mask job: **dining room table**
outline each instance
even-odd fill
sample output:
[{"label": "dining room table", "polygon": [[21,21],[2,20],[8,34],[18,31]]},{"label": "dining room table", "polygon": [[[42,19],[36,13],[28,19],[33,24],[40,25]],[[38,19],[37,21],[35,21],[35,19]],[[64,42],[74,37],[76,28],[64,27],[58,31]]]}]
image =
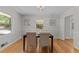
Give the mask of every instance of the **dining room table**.
[{"label": "dining room table", "polygon": [[[49,38],[51,39],[50,42],[51,40],[51,45],[50,52],[53,52],[53,37],[55,37],[51,34],[50,33]],[[24,38],[28,38],[27,37],[26,33],[24,36],[23,34],[23,52],[25,52],[25,48],[26,42],[25,44],[26,39]],[[36,34],[36,38],[40,38],[40,37],[39,33],[37,36]]]}]

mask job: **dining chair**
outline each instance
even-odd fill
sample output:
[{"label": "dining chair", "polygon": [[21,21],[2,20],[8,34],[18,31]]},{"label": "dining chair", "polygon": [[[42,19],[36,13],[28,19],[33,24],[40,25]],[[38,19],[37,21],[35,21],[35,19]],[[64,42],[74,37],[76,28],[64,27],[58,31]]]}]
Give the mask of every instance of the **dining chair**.
[{"label": "dining chair", "polygon": [[29,52],[36,52],[37,50],[36,51],[37,47],[37,43],[36,34],[35,32],[27,32],[27,49],[26,47],[28,53]]},{"label": "dining chair", "polygon": [[41,52],[46,53],[44,52],[48,53],[50,49],[50,48],[49,44],[50,46],[49,37],[50,33],[40,33],[39,36],[40,36],[39,43],[39,52]]}]

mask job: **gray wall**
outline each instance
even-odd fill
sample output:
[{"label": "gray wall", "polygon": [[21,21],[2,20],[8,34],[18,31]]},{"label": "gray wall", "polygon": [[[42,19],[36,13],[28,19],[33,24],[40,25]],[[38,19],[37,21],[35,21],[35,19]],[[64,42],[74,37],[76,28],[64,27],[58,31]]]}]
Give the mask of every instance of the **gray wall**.
[{"label": "gray wall", "polygon": [[15,41],[21,38],[22,36],[21,31],[22,33],[21,26],[21,19],[20,15],[17,14],[15,10],[14,11],[12,7],[0,7],[0,11],[4,12],[12,16],[12,18],[11,23],[12,21],[11,28],[11,33],[6,35],[0,35],[0,45],[3,43],[7,42],[10,43]]},{"label": "gray wall", "polygon": [[[36,33],[41,32],[49,32],[54,35],[54,38],[59,38],[60,34],[59,31],[60,33],[59,24],[60,23],[59,20],[60,22],[59,16],[58,16],[44,17],[40,19],[44,20],[44,26],[42,30],[41,28],[41,30],[36,28],[36,20],[39,20],[40,18],[36,16],[24,16],[23,19],[23,21],[24,19],[23,24],[24,22],[23,27],[24,25],[23,30],[23,34],[27,34],[25,33],[30,31],[33,32],[38,32]],[[52,22],[53,22],[53,23],[52,24]]]},{"label": "gray wall", "polygon": [[62,37],[65,37],[64,30],[64,17],[67,16],[73,15],[74,28],[73,33],[74,45],[75,48],[79,48],[79,7],[74,7],[70,9],[65,12],[61,17],[61,22],[59,23],[63,23],[59,26],[61,26],[62,32]]}]

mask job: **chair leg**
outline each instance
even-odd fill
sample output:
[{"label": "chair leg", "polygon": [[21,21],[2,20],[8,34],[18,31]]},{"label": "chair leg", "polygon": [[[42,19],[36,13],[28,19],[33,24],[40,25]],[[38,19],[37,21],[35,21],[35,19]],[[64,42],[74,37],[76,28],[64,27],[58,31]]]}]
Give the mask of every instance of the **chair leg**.
[{"label": "chair leg", "polygon": [[25,38],[23,38],[23,52],[25,52]]}]

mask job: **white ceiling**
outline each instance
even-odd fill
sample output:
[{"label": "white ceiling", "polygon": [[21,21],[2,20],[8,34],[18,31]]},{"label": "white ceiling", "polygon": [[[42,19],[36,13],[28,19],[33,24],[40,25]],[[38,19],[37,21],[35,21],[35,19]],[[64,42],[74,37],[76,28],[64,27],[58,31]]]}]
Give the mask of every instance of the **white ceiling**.
[{"label": "white ceiling", "polygon": [[60,15],[70,8],[73,8],[70,6],[47,6],[43,7],[42,12],[40,13],[40,9],[38,7],[34,6],[17,6],[19,7],[15,7],[15,10],[22,15],[40,15],[40,14],[44,15],[48,16],[51,15],[49,16],[54,15]]}]

